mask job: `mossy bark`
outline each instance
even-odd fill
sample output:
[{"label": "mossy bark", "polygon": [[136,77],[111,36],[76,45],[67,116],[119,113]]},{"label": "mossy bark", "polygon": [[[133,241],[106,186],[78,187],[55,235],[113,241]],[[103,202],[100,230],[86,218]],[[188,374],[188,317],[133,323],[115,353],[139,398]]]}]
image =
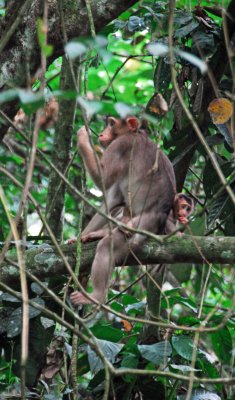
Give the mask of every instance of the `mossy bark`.
[{"label": "mossy bark", "polygon": [[[221,264],[235,264],[235,238],[231,237],[194,237],[187,235],[180,237],[173,237],[161,244],[151,239],[146,241],[136,254],[139,260],[145,265],[155,264],[194,263],[204,263],[206,258],[207,262]],[[33,273],[42,279],[56,275],[66,274],[66,269],[63,261],[56,251],[54,247],[47,244],[33,247],[25,252],[27,270]],[[0,267],[0,281],[9,285],[19,284],[19,273],[18,269],[15,265],[18,257],[8,254],[9,263],[5,263]],[[80,271],[82,275],[88,275],[94,256],[97,242],[83,245]],[[76,259],[76,246],[67,244],[60,247],[73,269],[75,267]],[[136,265],[136,258],[129,257],[124,265]],[[11,259],[14,263],[10,263]]]}]

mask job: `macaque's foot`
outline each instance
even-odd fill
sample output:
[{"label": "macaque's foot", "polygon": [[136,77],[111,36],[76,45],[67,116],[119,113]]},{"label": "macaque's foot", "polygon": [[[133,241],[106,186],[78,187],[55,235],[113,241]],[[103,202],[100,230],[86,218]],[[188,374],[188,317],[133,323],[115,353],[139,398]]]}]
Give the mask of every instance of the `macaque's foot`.
[{"label": "macaque's foot", "polygon": [[69,244],[73,244],[77,242],[77,238],[72,238],[68,240],[67,243]]},{"label": "macaque's foot", "polygon": [[185,234],[184,233],[179,231],[175,234],[179,237],[181,237]]},{"label": "macaque's foot", "polygon": [[74,292],[70,295],[70,299],[73,306],[75,307],[81,304],[91,304],[93,303],[80,292],[76,291]]}]

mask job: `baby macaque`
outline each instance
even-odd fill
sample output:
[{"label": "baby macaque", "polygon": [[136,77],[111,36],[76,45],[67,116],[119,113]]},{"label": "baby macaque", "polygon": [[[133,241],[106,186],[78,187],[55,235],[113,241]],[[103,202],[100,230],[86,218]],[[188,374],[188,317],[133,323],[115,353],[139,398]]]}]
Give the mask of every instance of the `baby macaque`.
[{"label": "baby macaque", "polygon": [[[165,154],[149,139],[145,129],[141,129],[139,120],[133,116],[122,119],[117,119],[113,117],[108,117],[106,127],[99,137],[100,144],[105,148],[100,162],[96,156],[89,140],[89,134],[84,126],[78,132],[78,145],[86,168],[95,183],[104,193],[109,214],[117,212],[117,219],[134,228],[144,230],[158,234],[163,234],[169,212],[173,208],[175,193],[175,178],[172,164]],[[92,298],[101,303],[105,300],[112,268],[126,258],[130,251],[135,252],[146,238],[143,234],[135,233],[127,236],[126,231],[113,225],[111,236],[107,230],[107,219],[98,214],[96,214],[82,233],[81,240],[86,242],[95,238],[102,238],[98,244],[91,271],[91,276],[93,287]],[[92,303],[89,299],[81,293],[77,291],[71,294],[71,300],[74,305]],[[110,240],[112,240],[112,254],[110,254]],[[103,205],[102,210],[107,211]],[[153,168],[156,164],[157,159],[157,168]]]},{"label": "baby macaque", "polygon": [[168,234],[175,231],[176,229],[176,225],[177,221],[184,225],[188,223],[188,218],[192,213],[194,210],[194,203],[192,198],[188,195],[184,193],[179,193],[175,195],[174,206],[172,210],[170,211],[166,224],[166,229],[165,227],[166,234]]}]

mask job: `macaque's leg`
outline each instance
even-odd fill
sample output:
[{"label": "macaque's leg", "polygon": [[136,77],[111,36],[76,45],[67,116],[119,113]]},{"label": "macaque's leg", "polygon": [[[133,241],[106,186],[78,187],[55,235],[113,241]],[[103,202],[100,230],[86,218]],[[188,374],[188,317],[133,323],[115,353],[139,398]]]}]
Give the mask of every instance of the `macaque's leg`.
[{"label": "macaque's leg", "polygon": [[[110,239],[109,235],[105,236],[98,244],[94,260],[92,265],[91,276],[93,287],[93,292],[90,296],[102,303],[105,301],[110,276],[114,265],[118,265],[120,261],[124,260],[130,251],[130,250],[134,252],[138,249],[141,243],[145,240],[145,236],[137,233],[133,235],[131,239],[127,240],[126,235],[117,228],[115,228],[112,235],[113,251],[110,258]],[[130,222],[137,228],[147,230],[154,232],[162,233],[164,229],[167,216],[166,214],[153,212],[144,213],[140,216],[134,217]],[[74,305],[90,303],[80,292],[74,292],[73,297],[71,295],[71,300]]]},{"label": "macaque's leg", "polygon": [[102,228],[104,229],[100,229],[96,231],[88,233],[87,235],[82,234],[81,239],[82,242],[85,243],[91,241],[99,240],[106,236],[109,232],[109,228],[107,227]]},{"label": "macaque's leg", "polygon": [[[85,243],[89,241],[101,239],[109,233],[109,225],[108,220],[97,213],[91,220],[83,231],[81,235],[81,240],[84,244]],[[123,208],[122,206],[116,206],[118,207],[114,207],[111,211],[111,215],[113,219],[114,218],[118,220],[120,220],[122,216]],[[114,229],[114,224],[113,227]]]},{"label": "macaque's leg", "polygon": [[[91,276],[92,281],[93,285],[93,292],[90,296],[101,303],[105,301],[106,295],[108,288],[109,279],[112,271],[113,266],[119,262],[123,258],[127,255],[128,251],[128,243],[124,234],[117,228],[114,228],[112,235],[113,251],[110,259],[110,236],[106,235],[99,243],[97,247],[95,257],[92,265]],[[76,306],[79,304],[87,304],[92,303],[82,293],[75,291],[77,292],[72,293],[70,297],[73,305]]]},{"label": "macaque's leg", "polygon": [[93,232],[96,230],[98,230],[104,227],[107,222],[107,219],[99,214],[97,212],[92,218],[88,224],[85,228],[82,233],[82,235],[86,235],[91,232]]}]

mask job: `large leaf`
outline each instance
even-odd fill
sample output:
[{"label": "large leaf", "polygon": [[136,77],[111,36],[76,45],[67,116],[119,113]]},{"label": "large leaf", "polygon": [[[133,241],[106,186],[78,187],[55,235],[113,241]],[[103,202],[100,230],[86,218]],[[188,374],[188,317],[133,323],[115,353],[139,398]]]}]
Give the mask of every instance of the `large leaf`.
[{"label": "large leaf", "polygon": [[192,357],[192,353],[194,348],[194,343],[192,339],[190,337],[181,335],[182,336],[173,336],[172,339],[172,344],[176,352],[182,357],[187,360],[191,361]]},{"label": "large leaf", "polygon": [[[103,353],[106,358],[112,363],[114,363],[117,355],[122,349],[124,345],[124,344],[115,343],[104,340],[102,340],[96,339],[97,344]],[[94,350],[92,350],[89,345],[87,350],[88,354],[88,358],[90,366],[91,372],[96,373],[104,368],[103,362],[101,360],[97,355]]]},{"label": "large leaf", "polygon": [[107,325],[107,326],[100,324],[98,324],[91,328],[92,333],[94,334],[96,338],[106,340],[113,342],[117,342],[121,340],[124,335],[124,333],[119,329],[117,329]]},{"label": "large leaf", "polygon": [[[12,338],[18,336],[21,331],[22,327],[22,308],[20,307],[16,309],[8,316],[7,329],[6,327],[7,332],[7,336],[8,338]],[[29,319],[34,318],[41,313],[41,311],[31,306],[29,306]],[[44,300],[40,298],[34,298],[36,299],[32,299],[35,303],[39,304],[42,306],[46,305],[45,304]]]},{"label": "large leaf", "polygon": [[169,342],[165,341],[166,342],[162,342],[151,345],[139,345],[137,346],[142,356],[142,357],[156,365],[158,365],[162,363],[170,356],[172,352],[172,348]]},{"label": "large leaf", "polygon": [[198,21],[193,20],[188,24],[178,29],[174,32],[174,38],[178,38],[186,37],[188,35],[198,27],[199,25]]},{"label": "large leaf", "polygon": [[232,356],[232,352],[233,346],[231,335],[227,327],[225,327],[215,332],[211,332],[210,334],[214,350],[219,359],[223,362],[227,364],[229,364]]},{"label": "large leaf", "polygon": [[198,49],[201,50],[203,50],[203,54],[210,54],[214,52],[216,48],[215,45],[215,41],[214,36],[213,34],[208,32],[209,31],[197,31],[193,33],[193,48],[192,46],[193,52],[194,52],[198,53]]},{"label": "large leaf", "polygon": [[87,52],[87,48],[83,43],[76,41],[71,41],[67,43],[65,47],[65,50],[69,58],[73,60]]},{"label": "large leaf", "polygon": [[[192,394],[191,400],[221,400],[221,396],[220,398],[216,393],[205,391],[207,390],[194,390]],[[186,399],[187,395],[179,395],[181,396],[177,396],[177,400],[182,400]]]}]

